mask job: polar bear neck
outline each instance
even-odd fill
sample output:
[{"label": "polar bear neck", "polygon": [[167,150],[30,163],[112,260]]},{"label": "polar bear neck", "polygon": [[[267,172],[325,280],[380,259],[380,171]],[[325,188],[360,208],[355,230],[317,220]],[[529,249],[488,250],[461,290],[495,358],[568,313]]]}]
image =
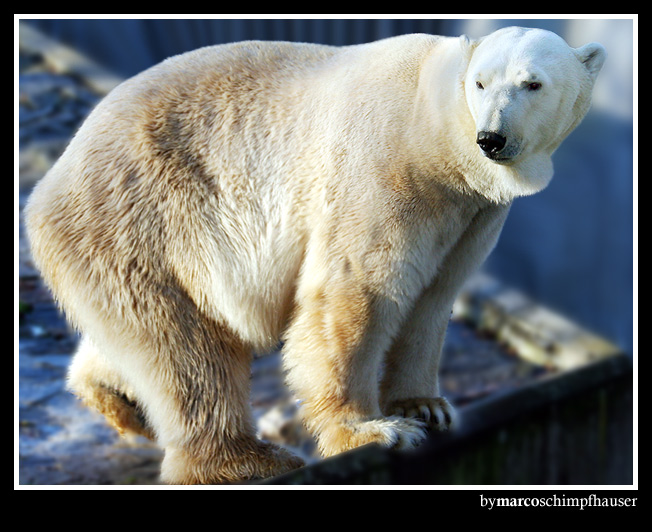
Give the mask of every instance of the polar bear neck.
[{"label": "polar bear neck", "polygon": [[444,39],[425,59],[422,65],[412,125],[414,141],[411,146],[419,152],[418,159],[425,162],[421,170],[424,176],[431,176],[440,180],[444,178],[452,185],[465,192],[478,194],[493,203],[507,204],[517,197],[531,195],[544,189],[551,180],[553,172],[551,152],[531,153],[510,165],[498,164],[483,156],[476,143],[476,128],[465,98],[464,83],[465,72],[471,55],[465,48],[468,44],[464,39]]}]

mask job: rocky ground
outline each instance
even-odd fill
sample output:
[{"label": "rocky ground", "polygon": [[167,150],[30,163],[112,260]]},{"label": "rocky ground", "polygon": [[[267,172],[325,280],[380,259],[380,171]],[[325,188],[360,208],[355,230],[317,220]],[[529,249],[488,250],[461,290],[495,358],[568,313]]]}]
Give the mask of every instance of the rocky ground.
[{"label": "rocky ground", "polygon": [[[78,339],[59,313],[31,261],[28,244],[19,218],[18,304],[17,365],[17,485],[157,484],[161,451],[155,444],[142,438],[121,438],[105,424],[101,416],[83,407],[65,388],[65,374]],[[21,38],[19,93],[20,112],[19,117],[20,167],[17,216],[21,213],[32,186],[47,170],[61,152],[79,124],[103,94],[72,65],[69,71],[42,54],[37,47],[24,46]],[[441,377],[443,391],[453,403],[460,405],[502,389],[516,386],[541,374],[544,370],[512,355],[492,338],[480,334],[464,321],[453,320],[448,334]],[[316,460],[313,443],[296,420],[294,402],[283,386],[279,352],[257,357],[252,368],[252,405],[261,437],[281,443],[310,461]]]}]

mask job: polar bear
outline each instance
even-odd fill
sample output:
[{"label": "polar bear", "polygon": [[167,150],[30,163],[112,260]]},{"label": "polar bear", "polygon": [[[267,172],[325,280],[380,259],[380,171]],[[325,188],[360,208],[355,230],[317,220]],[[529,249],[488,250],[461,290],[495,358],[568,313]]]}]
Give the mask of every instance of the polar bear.
[{"label": "polar bear", "polygon": [[439,394],[437,373],[442,344],[453,301],[462,283],[493,249],[513,198],[543,190],[552,175],[551,154],[585,115],[605,53],[598,43],[573,49],[552,32],[509,27],[477,41],[418,34],[344,47],[276,42],[245,42],[204,48],[169,59],[121,84],[95,108],[54,166],[35,188],[25,211],[34,259],[69,319],[83,335],[69,373],[69,387],[119,429],[154,437],[166,451],[160,473],[167,483],[226,483],[268,477],[301,466],[301,461],[279,447],[256,439],[248,404],[251,352],[268,349],[282,339],[287,382],[300,401],[305,422],[326,457],[370,442],[404,449],[416,446],[431,428],[448,429],[454,418],[452,406]]}]

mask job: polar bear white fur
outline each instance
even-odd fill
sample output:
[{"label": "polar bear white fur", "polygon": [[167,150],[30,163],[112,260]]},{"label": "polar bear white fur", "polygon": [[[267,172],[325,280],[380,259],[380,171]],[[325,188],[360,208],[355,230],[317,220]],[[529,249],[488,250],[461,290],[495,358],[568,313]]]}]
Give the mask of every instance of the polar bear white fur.
[{"label": "polar bear white fur", "polygon": [[440,352],[453,300],[467,275],[480,265],[495,244],[513,198],[542,190],[552,176],[551,154],[588,111],[593,84],[605,56],[597,43],[573,50],[559,37],[546,31],[508,28],[478,40],[411,34],[357,46],[340,47],[272,42],[246,42],[205,48],[169,59],[120,85],[96,107],[56,164],[34,190],[27,207],[27,222],[34,258],[66,314],[84,335],[68,375],[71,389],[122,431],[130,430],[155,438],[165,449],[161,478],[170,484],[231,482],[276,475],[302,463],[284,450],[256,439],[248,404],[251,351],[268,349],[282,339],[288,383],[301,402],[304,418],[325,456],[371,442],[398,447],[415,447],[425,436],[426,427],[449,428],[453,408],[439,394],[437,376]]}]

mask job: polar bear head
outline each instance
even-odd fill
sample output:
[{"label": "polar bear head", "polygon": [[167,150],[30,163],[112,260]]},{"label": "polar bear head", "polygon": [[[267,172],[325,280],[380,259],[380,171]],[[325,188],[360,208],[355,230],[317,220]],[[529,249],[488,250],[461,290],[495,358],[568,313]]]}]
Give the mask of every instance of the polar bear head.
[{"label": "polar bear head", "polygon": [[589,109],[593,85],[606,57],[605,49],[598,43],[590,43],[576,49],[572,48],[558,35],[545,30],[510,27],[495,32],[471,44],[471,54],[464,80],[464,91],[468,107],[475,123],[475,137],[477,153],[493,164],[511,167],[525,179],[533,192],[544,187],[552,175],[551,155],[564,139],[579,123]]}]

